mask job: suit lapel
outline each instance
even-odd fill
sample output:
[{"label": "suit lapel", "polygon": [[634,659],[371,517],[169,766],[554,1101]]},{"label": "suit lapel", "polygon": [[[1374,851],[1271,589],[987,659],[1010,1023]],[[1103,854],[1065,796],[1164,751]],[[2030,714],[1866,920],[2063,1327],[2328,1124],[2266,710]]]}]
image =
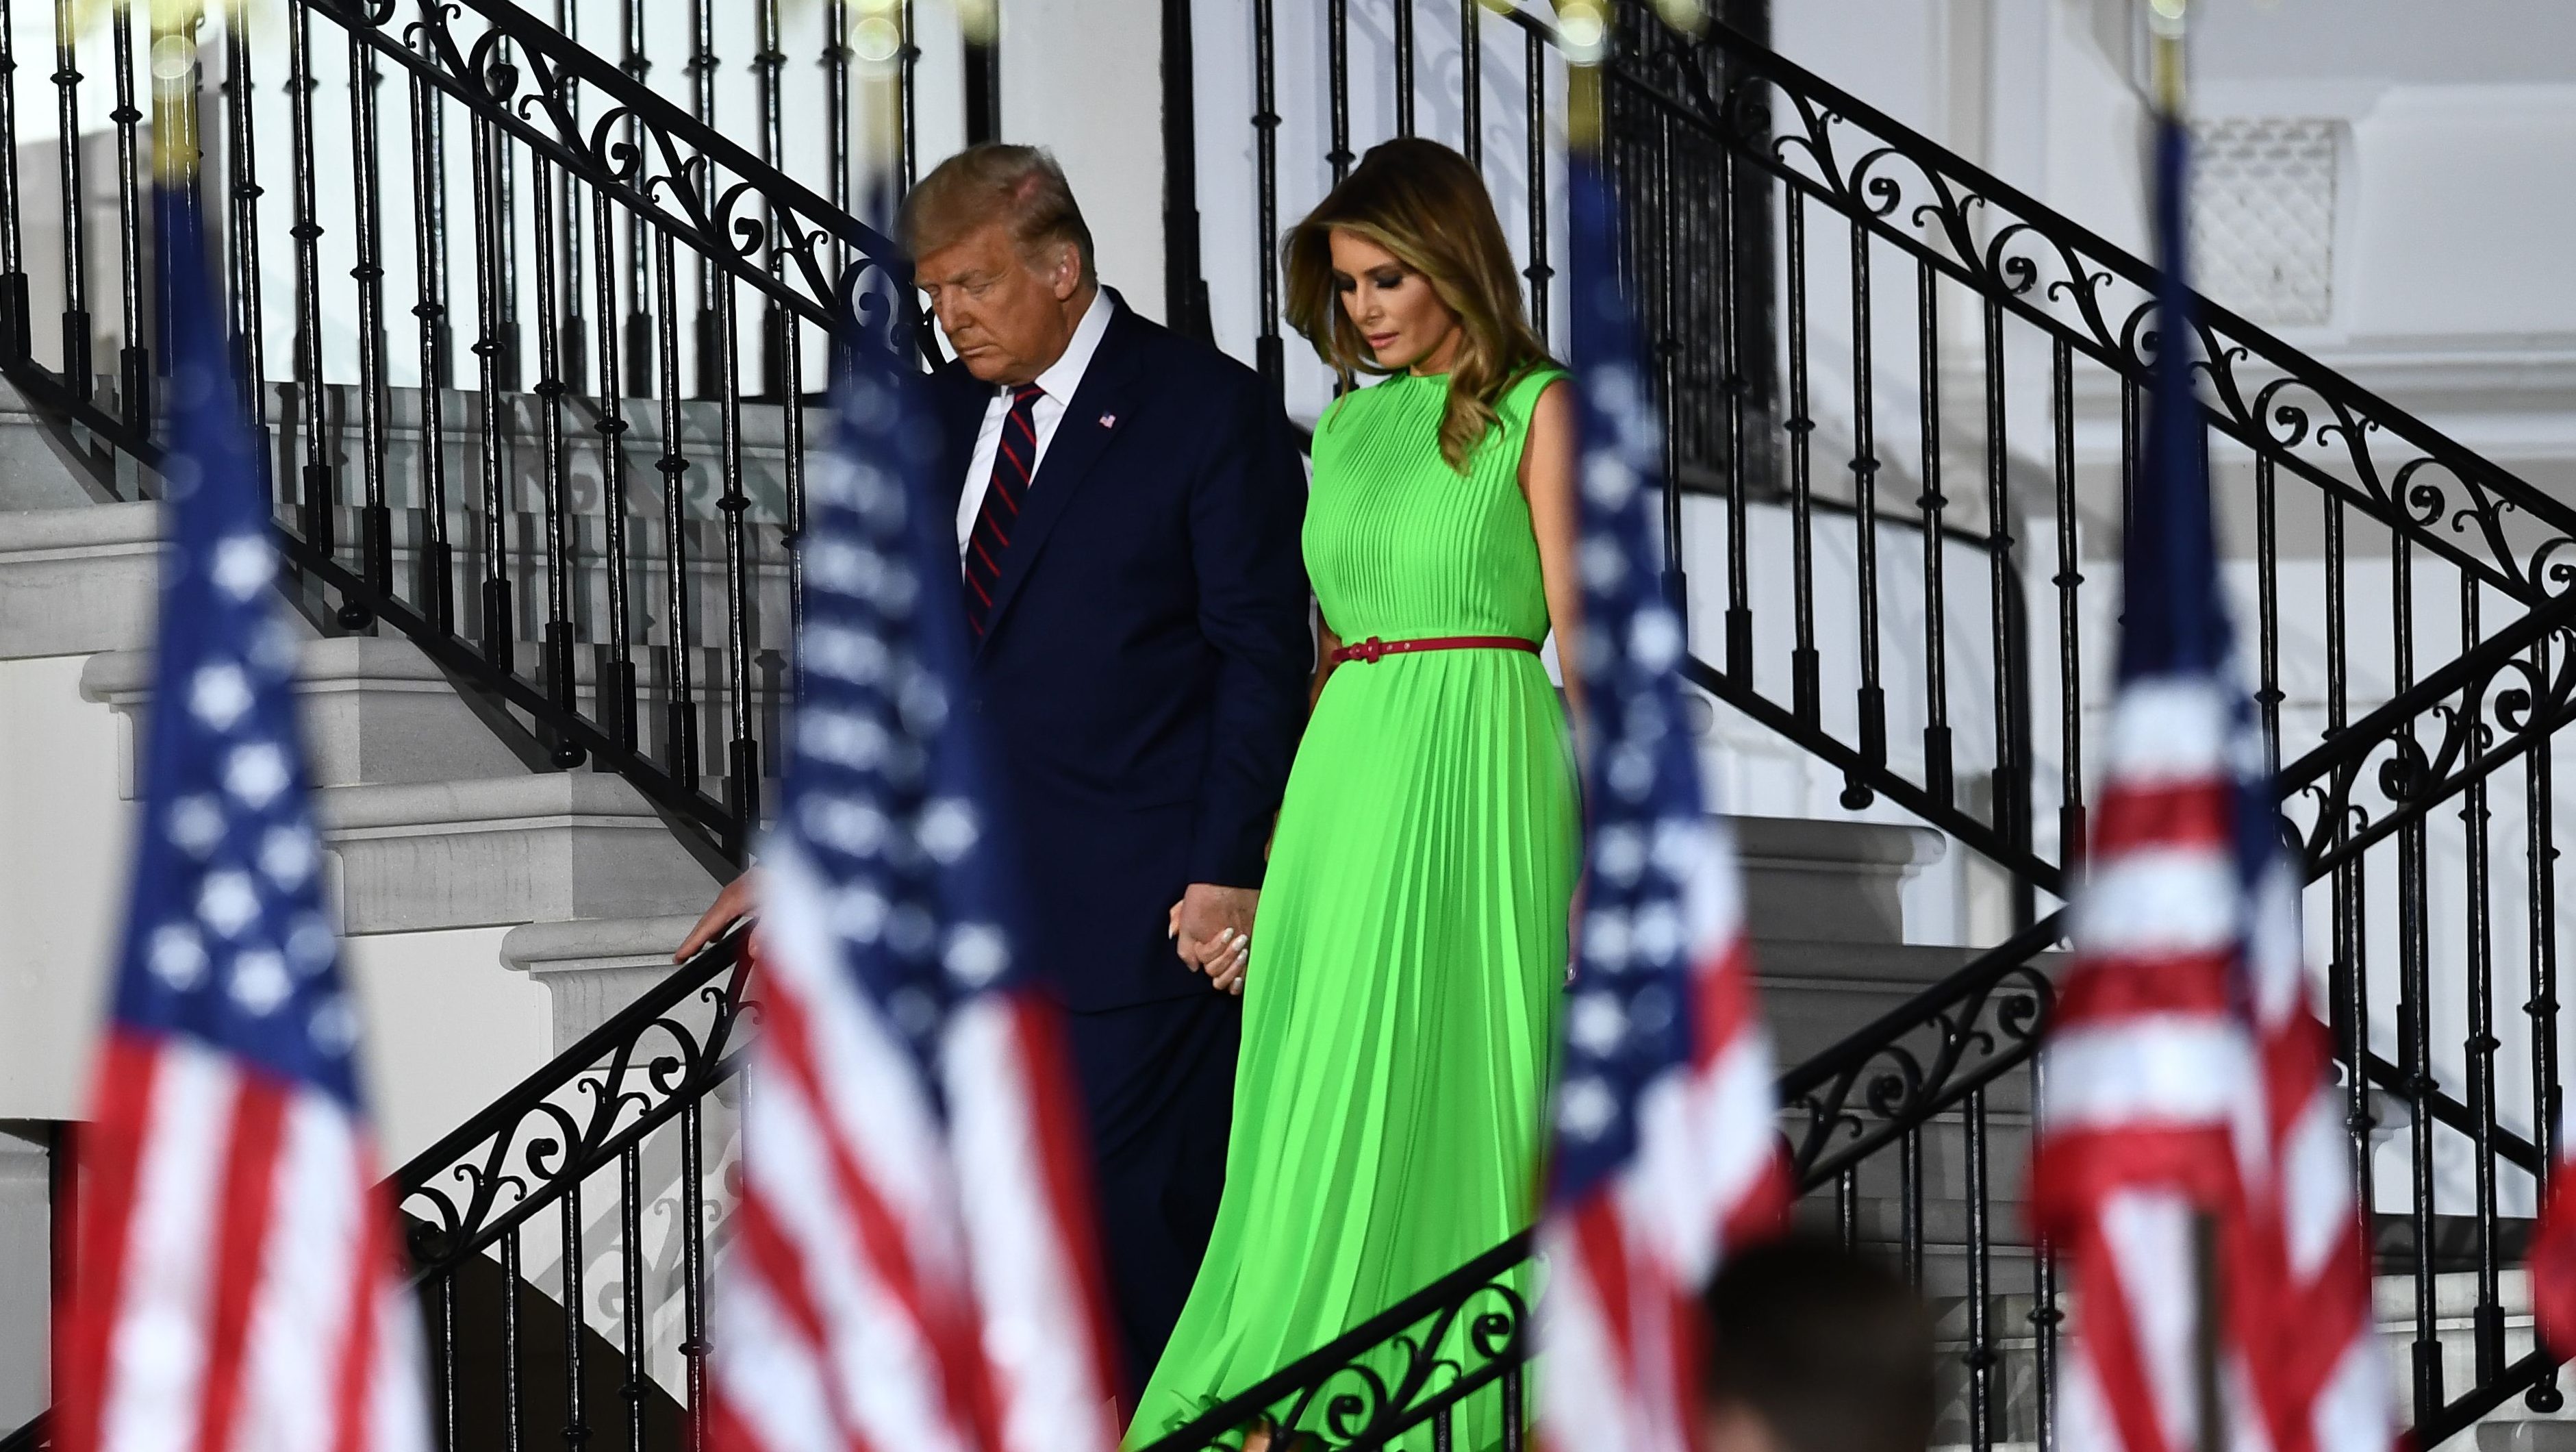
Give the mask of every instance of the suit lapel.
[{"label": "suit lapel", "polygon": [[1134,320],[1123,304],[1118,307],[1039,464],[1001,566],[984,640],[987,644],[1002,628],[1010,606],[1055,526],[1094,471],[1094,467],[1132,412],[1124,403],[1132,381]]}]

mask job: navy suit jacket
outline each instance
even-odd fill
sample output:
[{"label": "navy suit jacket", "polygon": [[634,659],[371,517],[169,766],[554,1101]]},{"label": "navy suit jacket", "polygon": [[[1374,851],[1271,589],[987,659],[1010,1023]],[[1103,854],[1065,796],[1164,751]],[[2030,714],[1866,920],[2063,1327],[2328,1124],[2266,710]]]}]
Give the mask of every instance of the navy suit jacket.
[{"label": "navy suit jacket", "polygon": [[[1304,717],[1314,652],[1300,539],[1306,486],[1291,432],[1273,393],[1251,369],[1136,315],[1112,294],[1115,313],[1045,453],[1013,529],[972,673],[972,702],[1002,768],[1025,858],[1030,951],[1072,1010],[1095,1011],[1213,990],[1179,963],[1165,935],[1168,910],[1191,882],[1255,888]],[[954,361],[934,374],[947,479],[962,493],[978,429],[995,392]]]}]

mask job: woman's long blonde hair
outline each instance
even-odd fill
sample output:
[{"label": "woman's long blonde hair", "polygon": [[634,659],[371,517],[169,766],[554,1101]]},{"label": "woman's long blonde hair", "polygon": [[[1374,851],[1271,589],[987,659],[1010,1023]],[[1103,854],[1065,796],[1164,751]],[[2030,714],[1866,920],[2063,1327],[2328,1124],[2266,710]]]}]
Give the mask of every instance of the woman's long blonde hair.
[{"label": "woman's long blonde hair", "polygon": [[1357,372],[1392,373],[1372,360],[1365,342],[1339,301],[1331,261],[1330,234],[1338,229],[1369,240],[1425,279],[1459,321],[1462,335],[1451,372],[1439,439],[1442,456],[1463,473],[1473,452],[1497,424],[1497,402],[1508,387],[1534,367],[1552,362],[1543,342],[1527,323],[1511,255],[1488,193],[1476,169],[1457,152],[1433,141],[1409,137],[1380,144],[1288,235],[1284,245],[1288,318],[1348,390]]}]

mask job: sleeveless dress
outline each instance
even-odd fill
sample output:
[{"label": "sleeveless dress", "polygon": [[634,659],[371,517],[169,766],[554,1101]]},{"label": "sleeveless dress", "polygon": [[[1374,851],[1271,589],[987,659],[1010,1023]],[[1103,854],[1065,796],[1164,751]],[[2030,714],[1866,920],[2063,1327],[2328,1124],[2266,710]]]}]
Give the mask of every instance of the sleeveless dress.
[{"label": "sleeveless dress", "polygon": [[[1254,925],[1225,1190],[1203,1267],[1126,1438],[1142,1447],[1490,1248],[1534,1220],[1579,848],[1574,766],[1563,704],[1534,653],[1468,647],[1345,661],[1329,676],[1291,769]],[[1540,642],[1550,628],[1533,528],[1517,476],[1533,403],[1558,370],[1519,379],[1463,476],[1441,457],[1437,437],[1447,379],[1399,374],[1341,398],[1318,427],[1302,546],[1325,621],[1343,642],[1502,634]],[[1499,1442],[1498,1398],[1488,1390],[1468,1399],[1456,1446],[1479,1450]],[[1390,1445],[1428,1448],[1427,1425]]]}]

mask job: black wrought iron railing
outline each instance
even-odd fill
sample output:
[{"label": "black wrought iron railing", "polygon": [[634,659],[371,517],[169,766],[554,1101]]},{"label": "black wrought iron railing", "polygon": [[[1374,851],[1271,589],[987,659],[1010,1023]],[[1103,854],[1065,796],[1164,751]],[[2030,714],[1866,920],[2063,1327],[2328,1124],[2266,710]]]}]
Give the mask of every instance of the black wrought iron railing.
[{"label": "black wrought iron railing", "polygon": [[[329,630],[397,629],[513,709],[563,766],[616,770],[720,852],[739,857],[774,772],[803,497],[808,395],[822,385],[833,317],[854,296],[876,326],[913,304],[893,247],[851,216],[854,61],[838,5],[790,14],[820,64],[787,72],[781,3],[653,5],[654,20],[686,19],[682,96],[649,86],[651,26],[643,3],[555,3],[564,26],[613,10],[623,58],[607,59],[507,0],[290,0],[280,8],[232,6],[206,38],[200,77],[207,195],[224,245],[223,285],[305,607]],[[53,134],[28,134],[9,0],[0,4],[0,372],[78,429],[103,480],[129,497],[156,489],[155,401],[162,384],[149,234],[138,211],[137,6],[121,0],[88,32],[79,0],[54,0]],[[823,145],[786,149],[782,121],[790,91],[822,121]],[[104,239],[86,169],[104,162],[115,174],[115,237]],[[112,150],[90,144],[99,69],[113,86]],[[53,206],[34,206],[19,171],[42,157],[59,182]],[[97,309],[92,278],[114,276],[116,308]],[[733,79],[720,40],[748,73]]]},{"label": "black wrought iron railing", "polygon": [[[2016,884],[2010,919],[1954,973],[1783,1076],[1805,1213],[1899,1259],[1944,1316],[1947,1442],[2048,1441],[2061,1297],[2019,1217],[2019,1179],[2063,897],[2084,837],[2086,776],[2150,363],[2152,268],[1731,28],[1677,37],[1625,2],[1605,85],[1608,153],[1631,220],[1624,274],[1657,346],[1668,442],[1668,572],[1694,627],[1690,677],[1783,761],[1820,764],[1827,803],[1912,813]],[[901,276],[881,241],[846,219],[846,152],[820,187],[778,167],[782,35],[773,6],[688,6],[687,106],[656,92],[642,0],[617,7],[613,63],[500,0],[463,0],[398,23],[392,4],[289,0],[284,88],[254,84],[255,37],[225,37],[220,143],[230,297],[272,445],[290,557],[339,629],[389,625],[504,699],[560,753],[617,769],[722,846],[739,847],[776,754],[768,667],[790,620],[804,406],[832,303]],[[2558,1122],[2553,736],[2576,707],[2575,511],[2214,303],[2195,341],[2248,662],[2320,925],[2361,1194],[2388,1221],[2418,1445],[2431,1447],[2515,1397],[2553,1410],[2555,1368],[2522,1345],[2509,1274]],[[695,1408],[710,1214],[722,1201],[724,1099],[742,982],[705,957],[397,1178],[417,1223],[450,1445],[657,1442]],[[1320,137],[1314,181],[1348,169],[1360,68],[1387,66],[1397,129],[1432,129],[1431,53],[1459,41],[1461,143],[1491,171],[1519,167],[1517,221],[1534,316],[1550,312],[1549,116],[1562,72],[1542,17],[1392,1],[1384,48],[1354,40],[1349,0],[1323,0],[1319,54],[1286,57],[1269,0],[1251,9],[1259,270],[1240,307],[1264,371],[1289,385],[1274,271],[1286,134]],[[1446,1434],[1488,1405],[1517,1446],[1526,1387],[1525,1242],[1509,1242],[1159,1444],[1183,1452],[1264,1414],[1340,1448]],[[111,483],[154,468],[148,240],[124,210],[112,249],[70,203],[44,250],[29,244],[14,57],[0,54],[0,351],[10,379],[97,442]],[[82,60],[128,74],[131,49],[71,36],[61,0],[52,169],[67,200],[100,163],[127,181],[138,116],[85,131]],[[715,35],[749,26],[755,105],[725,112]],[[354,188],[315,185],[344,99]],[[261,246],[283,236],[292,306],[271,302]],[[1481,104],[1506,59],[1519,62],[1517,117]],[[315,13],[350,45],[336,77],[306,33]],[[1306,62],[1314,117],[1278,84]],[[291,196],[263,191],[283,134]],[[381,77],[404,83],[404,108],[375,106]]]},{"label": "black wrought iron railing", "polygon": [[[2061,902],[2084,842],[2088,752],[2107,680],[2118,567],[2155,337],[2150,266],[1766,48],[1755,2],[1693,40],[1624,2],[1605,79],[1605,147],[1631,223],[1622,274],[1657,347],[1667,446],[1669,574],[1694,626],[1689,676],[1781,757],[1819,764],[1832,804],[1903,809],[2009,875],[2020,896],[2001,943],[1783,1079],[1809,1213],[1899,1258],[1943,1312],[1953,1397],[1942,1436],[1974,1447],[2047,1438],[2059,1305],[2051,1269],[2019,1223],[2019,1178]],[[2431,1446],[2519,1394],[2540,1412],[2558,1405],[2553,1369],[2528,1344],[2510,1273],[2559,1119],[2552,744],[2576,697],[2569,548],[2576,511],[2215,302],[2204,302],[2194,346],[2251,678],[2284,792],[2284,830],[2305,861],[2346,1085],[2359,1192],[2392,1229],[2382,1269],[2408,1291],[2403,1382],[2421,1445]],[[1274,377],[1282,372],[1270,243],[1276,224],[1350,163],[1353,76],[1397,97],[1395,130],[1422,118],[1401,101],[1425,67],[1491,63],[1474,8],[1401,27],[1372,9],[1376,43],[1354,42],[1348,0],[1326,0],[1318,56],[1281,56],[1281,30],[1256,6],[1262,287],[1243,299]],[[1531,201],[1517,239],[1543,319],[1549,279],[1544,165],[1513,175],[1490,111],[1448,139],[1479,144],[1498,188]],[[1525,136],[1541,135],[1553,92],[1546,21],[1526,11]],[[1281,134],[1329,137],[1323,166],[1277,152]]]}]

